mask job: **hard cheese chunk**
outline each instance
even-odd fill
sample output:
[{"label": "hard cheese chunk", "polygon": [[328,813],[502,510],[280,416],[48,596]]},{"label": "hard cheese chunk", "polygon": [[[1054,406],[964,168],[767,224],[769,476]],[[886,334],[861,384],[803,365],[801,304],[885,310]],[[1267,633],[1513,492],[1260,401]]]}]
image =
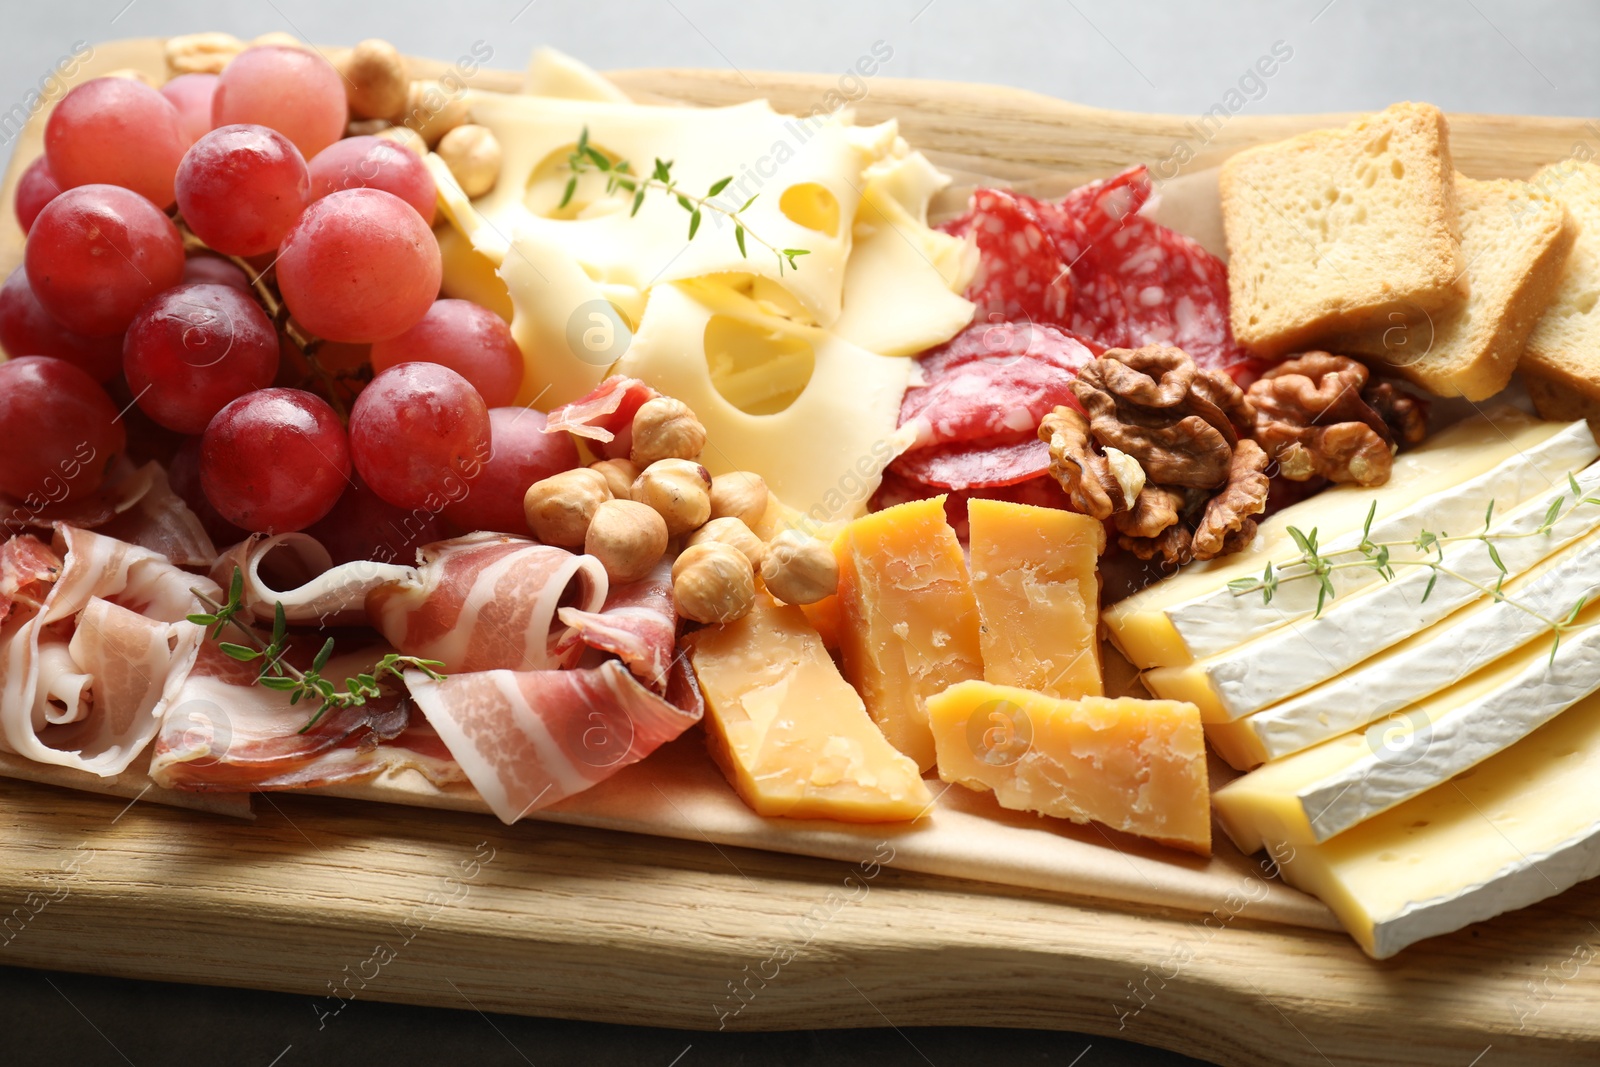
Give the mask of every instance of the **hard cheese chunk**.
[{"label": "hard cheese chunk", "polygon": [[926,770],[934,765],[934,748],[925,701],[954,683],[983,676],[977,608],[961,546],[945,517],[944,496],[898,505],[853,521],[834,543],[839,562],[840,648],[846,676],[861,694],[872,717],[892,744]]},{"label": "hard cheese chunk", "polygon": [[[1408,541],[1424,530],[1458,532],[1480,526],[1489,501],[1502,513],[1561,482],[1567,473],[1586,467],[1600,455],[1600,449],[1584,423],[1545,423],[1506,406],[1460,422],[1396,457],[1390,481],[1381,487],[1337,486],[1279,512],[1263,522],[1249,550],[1194,565],[1106,609],[1103,617],[1114,642],[1141,668],[1181,665],[1228,649],[1315,612],[1317,582],[1284,583],[1269,604],[1258,594],[1241,596],[1228,587],[1231,580],[1259,576],[1268,561],[1281,564],[1299,557],[1288,529],[1317,530],[1323,551],[1355,546],[1374,503],[1373,541]],[[1337,571],[1333,579],[1341,595],[1381,580],[1370,568]]]},{"label": "hard cheese chunk", "polygon": [[931,807],[931,796],[914,762],[893,748],[867,715],[859,695],[843,680],[821,641],[798,608],[778,605],[763,595],[749,615],[733,623],[698,631],[689,638],[690,661],[707,702],[706,729],[711,751],[741,798],[760,815],[872,822],[913,820]]},{"label": "hard cheese chunk", "polygon": [[1273,851],[1286,881],[1323,899],[1369,956],[1388,958],[1413,943],[1548,898],[1600,873],[1600,792],[1593,787],[1600,770],[1600,696],[1591,696],[1501,754],[1447,782],[1327,842],[1276,846]]},{"label": "hard cheese chunk", "polygon": [[972,583],[980,619],[984,680],[997,684],[1015,686],[1064,699],[1103,694],[1098,638],[1098,559],[1105,546],[1104,524],[1087,516],[1060,510],[976,498],[968,503]]},{"label": "hard cheese chunk", "polygon": [[1205,855],[1211,852],[1211,826],[1206,755],[1198,711],[1191,705],[1171,701],[1094,697],[1066,701],[1017,688],[976,681],[959,683],[928,701],[941,778],[975,789],[993,791],[1001,806],[1083,822],[1093,822]]}]

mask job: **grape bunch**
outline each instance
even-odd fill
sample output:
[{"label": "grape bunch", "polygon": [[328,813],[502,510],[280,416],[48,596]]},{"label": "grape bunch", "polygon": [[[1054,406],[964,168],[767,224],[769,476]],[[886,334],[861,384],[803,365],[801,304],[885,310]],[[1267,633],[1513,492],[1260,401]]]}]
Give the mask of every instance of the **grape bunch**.
[{"label": "grape bunch", "polygon": [[15,213],[27,237],[24,262],[0,288],[0,410],[0,494],[22,502],[96,493],[119,455],[170,462],[173,484],[218,537],[253,531],[336,530],[342,557],[371,556],[378,545],[479,527],[525,534],[519,483],[578,462],[567,436],[542,434],[543,416],[516,406],[525,361],[506,322],[487,308],[439,296],[443,264],[433,231],[436,187],[420,156],[402,143],[375,136],[345,136],[351,117],[343,78],[314,51],[269,44],[246,49],[219,74],[184,74],[157,90],[132,78],[104,77],[74,87],[47,118],[44,154],[24,171],[15,190]]}]

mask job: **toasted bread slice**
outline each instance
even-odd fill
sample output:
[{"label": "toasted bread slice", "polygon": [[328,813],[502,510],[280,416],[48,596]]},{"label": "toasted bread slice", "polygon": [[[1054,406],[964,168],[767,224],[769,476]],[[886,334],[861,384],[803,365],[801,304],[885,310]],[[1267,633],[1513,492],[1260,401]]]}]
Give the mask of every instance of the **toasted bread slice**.
[{"label": "toasted bread slice", "polygon": [[1433,313],[1461,301],[1466,296],[1447,123],[1440,110],[1427,104],[1401,103],[1340,128],[1314,131],[1236,154],[1223,165],[1219,182],[1228,247],[1233,330],[1237,339],[1255,354],[1270,357],[1304,348],[1320,336],[1382,328],[1394,312],[1406,317]]},{"label": "toasted bread slice", "polygon": [[1600,166],[1571,159],[1540,169],[1529,183],[1563,202],[1579,227],[1577,239],[1566,263],[1552,301],[1531,334],[1518,366],[1540,411],[1545,417],[1562,417],[1553,413],[1600,408]]},{"label": "toasted bread slice", "polygon": [[1504,180],[1478,181],[1455,175],[1461,242],[1471,292],[1465,304],[1410,322],[1399,321],[1379,332],[1333,338],[1322,347],[1383,362],[1397,373],[1437,395],[1483,400],[1507,387],[1530,334],[1552,300],[1579,228],[1560,201],[1527,182]]}]

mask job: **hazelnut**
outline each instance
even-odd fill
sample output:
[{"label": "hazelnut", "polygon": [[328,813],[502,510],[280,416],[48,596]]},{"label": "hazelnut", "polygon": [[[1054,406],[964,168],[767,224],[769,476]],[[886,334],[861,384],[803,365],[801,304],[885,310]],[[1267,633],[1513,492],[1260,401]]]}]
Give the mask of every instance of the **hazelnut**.
[{"label": "hazelnut", "polygon": [[543,543],[572,548],[583,545],[592,519],[599,507],[613,498],[604,476],[597,472],[583,467],[562,472],[535,483],[527,490],[524,499],[525,514],[530,528]]},{"label": "hazelnut", "polygon": [[219,74],[224,68],[246,46],[240,39],[230,34],[217,32],[205,32],[169,38],[165,45],[165,61],[170,76],[193,73]]},{"label": "hazelnut", "polygon": [[667,548],[669,537],[667,527],[660,515],[648,506],[633,501],[616,499],[604,502],[594,512],[583,543],[585,552],[599,560],[613,582],[624,583],[638,580],[646,576],[661,559]]},{"label": "hazelnut", "polygon": [[416,131],[406,126],[400,126],[391,125],[375,135],[379,137],[392,140],[422,157],[427,157],[428,149],[426,143]]},{"label": "hazelnut", "polygon": [[429,147],[436,146],[446,133],[469,121],[470,113],[464,93],[447,91],[438,81],[427,80],[410,82],[405,109],[404,124],[417,132]]},{"label": "hazelnut", "polygon": [[749,472],[736,471],[717,475],[713,481],[710,494],[713,518],[732,517],[738,518],[753,528],[763,517],[768,507],[769,495],[765,481],[760,475]]},{"label": "hazelnut", "polygon": [[400,116],[408,102],[409,84],[405,61],[393,45],[381,39],[366,39],[355,45],[341,65],[350,112],[357,118],[391,120]]},{"label": "hazelnut", "polygon": [[640,472],[638,466],[628,459],[619,458],[599,461],[590,465],[590,469],[598,471],[604,475],[613,497],[620,499],[631,499],[631,489]]},{"label": "hazelnut", "polygon": [[712,542],[727,544],[737,549],[749,560],[753,567],[759,567],[766,553],[766,546],[742,520],[730,516],[711,520],[690,535],[688,542],[690,546]]},{"label": "hazelnut", "polygon": [[498,140],[488,128],[470,123],[453,128],[441,138],[436,150],[468,198],[476,198],[484,195],[494,188],[501,169],[502,153]]},{"label": "hazelnut", "polygon": [[678,615],[701,623],[725,623],[744,617],[754,605],[755,587],[752,567],[745,555],[731,545],[712,540],[687,548],[675,561],[672,569],[674,602]]},{"label": "hazelnut", "polygon": [[702,526],[711,516],[709,493],[711,479],[705,468],[697,462],[684,459],[664,459],[651,464],[642,471],[631,487],[631,498],[656,510],[666,522],[669,532],[676,537]]},{"label": "hazelnut", "polygon": [[813,604],[837,592],[839,573],[837,560],[829,545],[794,530],[785,530],[771,540],[761,566],[762,578],[769,592],[778,599],[789,604]]},{"label": "hazelnut", "polygon": [[691,409],[680,400],[665,396],[653,398],[640,406],[632,421],[632,442],[630,458],[642,467],[663,459],[695,459],[701,454],[706,442],[706,431]]}]

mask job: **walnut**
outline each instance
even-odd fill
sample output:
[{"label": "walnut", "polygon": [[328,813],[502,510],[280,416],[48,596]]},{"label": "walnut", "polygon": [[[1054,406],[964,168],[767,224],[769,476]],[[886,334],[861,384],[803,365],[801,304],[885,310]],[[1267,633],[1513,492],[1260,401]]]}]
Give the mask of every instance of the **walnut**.
[{"label": "walnut", "polygon": [[1265,472],[1269,464],[1268,456],[1256,441],[1246,439],[1240,441],[1234,451],[1227,482],[1224,488],[1210,499],[1192,538],[1192,551],[1195,559],[1210,559],[1226,552],[1229,535],[1240,533],[1249,525],[1249,538],[1253,539],[1255,525],[1252,516],[1260,514],[1265,508],[1270,482]]},{"label": "walnut", "polygon": [[1119,533],[1136,538],[1154,538],[1178,522],[1180,514],[1188,508],[1187,494],[1181,490],[1158,486],[1148,485],[1140,492],[1132,510],[1116,516],[1115,521]]},{"label": "walnut", "polygon": [[1255,418],[1250,401],[1223,373],[1201,370],[1180,349],[1152,344],[1135,350],[1113,349],[1085,367],[1071,388],[1086,412],[1094,441],[1130,455],[1141,465],[1150,483],[1210,489],[1226,482],[1233,446]]},{"label": "walnut", "polygon": [[1169,527],[1156,537],[1150,538],[1132,537],[1125,535],[1119,536],[1119,544],[1138,558],[1146,561],[1157,558],[1172,566],[1182,565],[1192,559],[1191,544],[1192,536],[1188,528],[1180,523]]},{"label": "walnut", "polygon": [[1038,436],[1049,445],[1051,459],[1050,470],[1079,512],[1102,521],[1127,508],[1124,491],[1105,457],[1093,449],[1088,422],[1080,412],[1062,405],[1041,419]]},{"label": "walnut", "polygon": [[1379,382],[1371,385],[1363,392],[1363,398],[1379,415],[1388,427],[1393,440],[1400,446],[1416,445],[1425,438],[1427,431],[1427,417],[1426,402],[1398,389],[1391,382]]},{"label": "walnut", "polygon": [[1383,417],[1361,397],[1368,378],[1367,367],[1354,360],[1316,350],[1273,367],[1249,389],[1248,397],[1255,407],[1254,436],[1285,477],[1297,481],[1321,475],[1335,482],[1352,482],[1364,486],[1380,485],[1388,480],[1394,454],[1393,437]]}]

